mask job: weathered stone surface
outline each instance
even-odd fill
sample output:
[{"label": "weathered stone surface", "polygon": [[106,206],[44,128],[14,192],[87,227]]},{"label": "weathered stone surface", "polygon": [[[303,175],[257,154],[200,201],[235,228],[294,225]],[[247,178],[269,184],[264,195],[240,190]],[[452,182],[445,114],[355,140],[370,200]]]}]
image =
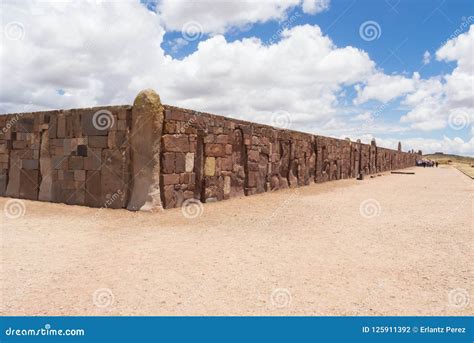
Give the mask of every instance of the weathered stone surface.
[{"label": "weathered stone surface", "polygon": [[86,171],[86,186],[85,201],[85,205],[93,207],[103,207],[104,205],[102,200],[101,183],[101,173],[98,171]]},{"label": "weathered stone surface", "polygon": [[108,208],[122,208],[126,206],[126,202],[127,186],[126,187],[127,179],[123,174],[125,167],[123,157],[120,151],[116,150],[104,150],[102,158],[104,162],[104,166],[101,170],[101,198],[104,203],[106,203]]},{"label": "weathered stone surface", "polygon": [[213,176],[215,175],[216,165],[216,159],[213,157],[206,157],[204,167],[204,175],[207,176]]},{"label": "weathered stone surface", "polygon": [[162,138],[164,151],[169,152],[189,152],[190,148],[188,135],[184,135],[180,134],[182,135],[164,135]]},{"label": "weathered stone surface", "polygon": [[80,170],[84,169],[84,158],[79,156],[70,156],[68,162],[68,168],[72,170]]},{"label": "weathered stone surface", "polygon": [[127,206],[128,210],[144,210],[153,211],[162,208],[160,193],[160,166],[161,140],[164,116],[164,109],[161,103],[160,97],[153,90],[147,90],[139,93],[135,99],[132,111],[132,117],[131,138],[130,143],[131,147],[132,183],[132,188],[129,202]]},{"label": "weathered stone surface", "polygon": [[[81,109],[0,116],[0,195],[35,198],[41,200],[93,206],[151,210],[160,209],[162,197],[166,208],[179,206],[185,199],[196,198],[206,202],[306,185],[312,182],[323,182],[372,174],[414,165],[417,154],[377,147],[374,140],[371,145],[279,129],[168,106],[162,106],[157,95],[149,90],[138,95],[133,107],[115,106],[93,109]],[[110,111],[112,122],[108,128],[98,129],[93,125],[93,114],[99,110]],[[166,119],[162,118],[166,109]],[[17,123],[19,117],[25,119]]]},{"label": "weathered stone surface", "polygon": [[88,157],[84,157],[84,169],[87,170],[97,170],[101,169],[102,165],[102,160],[101,151],[99,150],[93,149],[89,149],[88,152]]},{"label": "weathered stone surface", "polygon": [[10,156],[10,166],[8,178],[8,183],[7,188],[5,193],[7,197],[19,198],[20,192],[20,162],[21,164],[20,158],[20,154],[16,151],[11,151]]},{"label": "weathered stone surface", "polygon": [[37,200],[39,186],[38,182],[39,170],[23,170],[23,168],[20,172],[20,188],[19,197],[24,199]]},{"label": "weathered stone surface", "polygon": [[114,116],[109,114],[112,113],[105,109],[99,109],[99,108],[95,111],[84,113],[83,112],[81,120],[82,122],[82,131],[83,135],[90,136],[106,136],[108,133],[108,129],[115,120]]},{"label": "weathered stone surface", "polygon": [[21,162],[21,168],[24,169],[31,170],[35,170],[39,169],[39,161],[35,159],[22,159]]},{"label": "weathered stone surface", "polygon": [[185,153],[176,153],[175,156],[175,172],[178,173],[183,173],[185,170]]},{"label": "weathered stone surface", "polygon": [[220,144],[206,144],[205,147],[205,152],[206,156],[222,157],[226,155],[225,154],[224,145]]},{"label": "weathered stone surface", "polygon": [[225,176],[224,179],[224,186],[223,191],[224,195],[229,195],[231,191],[231,180],[230,176]]},{"label": "weathered stone surface", "polygon": [[180,175],[178,174],[164,174],[163,173],[162,178],[163,185],[167,185],[178,184],[180,183]]},{"label": "weathered stone surface", "polygon": [[195,154],[193,153],[187,153],[185,159],[185,171],[188,172],[192,172],[194,168],[194,158]]},{"label": "weathered stone surface", "polygon": [[173,173],[174,173],[175,169],[175,153],[171,152],[166,152],[168,153],[162,153],[161,158],[161,164],[162,172],[166,174]]},{"label": "weathered stone surface", "polygon": [[89,136],[88,139],[90,148],[107,148],[108,146],[108,137],[106,136]]},{"label": "weathered stone surface", "polygon": [[7,185],[7,181],[8,177],[7,170],[0,170],[0,196],[4,196],[5,194],[6,189]]},{"label": "weathered stone surface", "polygon": [[47,130],[42,133],[42,137],[40,153],[40,161],[39,159],[41,180],[38,196],[38,200],[45,201],[54,201],[53,196],[53,182],[52,173],[54,169],[52,165],[52,161],[50,153],[50,141],[49,139],[50,135]]}]

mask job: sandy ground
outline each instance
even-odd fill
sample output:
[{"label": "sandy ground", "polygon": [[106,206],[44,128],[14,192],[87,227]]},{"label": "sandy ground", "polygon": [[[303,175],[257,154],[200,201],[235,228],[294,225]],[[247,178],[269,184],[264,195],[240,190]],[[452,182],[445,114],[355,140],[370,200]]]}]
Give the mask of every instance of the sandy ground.
[{"label": "sandy ground", "polygon": [[1,314],[6,315],[473,315],[473,181],[454,168],[413,168],[417,175],[385,175],[360,181],[346,180],[203,205],[202,216],[187,219],[178,208],[161,213],[132,213],[125,210],[101,210],[75,206],[24,201],[26,213],[18,219],[7,218],[4,212],[8,199],[0,197],[1,241]]}]

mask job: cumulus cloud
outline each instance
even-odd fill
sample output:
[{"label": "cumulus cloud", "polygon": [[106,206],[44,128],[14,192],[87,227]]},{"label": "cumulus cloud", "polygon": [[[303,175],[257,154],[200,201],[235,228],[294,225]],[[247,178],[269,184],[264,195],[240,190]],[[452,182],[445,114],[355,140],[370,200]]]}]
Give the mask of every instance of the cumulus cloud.
[{"label": "cumulus cloud", "polygon": [[[427,80],[421,80],[416,87],[416,91],[406,97],[404,103],[412,108],[407,114],[401,117],[401,122],[411,124],[412,128],[419,129],[427,131],[444,128],[448,126],[457,129],[464,128],[468,129],[473,122],[474,116],[474,25],[471,25],[469,31],[450,40],[436,52],[436,58],[441,61],[455,61],[457,65],[453,72],[443,77],[434,77]],[[456,118],[466,124],[462,127],[454,125],[450,118]]]},{"label": "cumulus cloud", "polygon": [[258,1],[250,0],[228,1],[201,0],[197,1],[179,0],[163,0],[158,3],[156,9],[159,14],[160,21],[167,30],[178,31],[183,31],[190,24],[200,29],[204,33],[217,34],[221,34],[233,28],[242,28],[255,23],[263,23],[272,20],[284,20],[290,10],[297,7],[301,7],[304,13],[314,14],[326,10],[329,6],[329,0],[270,0]]},{"label": "cumulus cloud", "polygon": [[363,86],[359,85],[356,86],[357,94],[357,98],[353,101],[357,105],[364,103],[370,100],[377,100],[383,102],[388,102],[415,90],[415,83],[419,78],[419,74],[415,73],[412,79],[397,75],[388,75],[378,72],[367,79]]},{"label": "cumulus cloud", "polygon": [[[365,83],[356,86],[357,96],[354,101],[357,106],[371,100],[375,100],[385,103],[401,97],[401,104],[409,110],[400,118],[400,122],[407,125],[416,130],[429,131],[442,129],[451,124],[449,118],[456,117],[469,123],[465,125],[467,129],[474,116],[474,25],[471,25],[470,30],[446,42],[436,53],[437,60],[449,62],[454,61],[457,66],[451,73],[441,76],[436,76],[426,79],[421,79],[419,73],[414,73],[412,79],[399,75],[387,75],[379,72],[369,77]],[[427,50],[424,55],[424,62],[428,63],[431,57]]]},{"label": "cumulus cloud", "polygon": [[302,6],[303,12],[307,13],[312,14],[318,13],[328,9],[330,1],[328,0],[303,0],[302,2]]}]

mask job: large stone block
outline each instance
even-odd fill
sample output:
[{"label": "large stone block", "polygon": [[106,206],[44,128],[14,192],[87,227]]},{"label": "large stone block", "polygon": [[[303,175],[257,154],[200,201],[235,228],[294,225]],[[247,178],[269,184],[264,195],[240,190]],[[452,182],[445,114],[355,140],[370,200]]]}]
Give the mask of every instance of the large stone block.
[{"label": "large stone block", "polygon": [[221,144],[214,144],[208,143],[210,144],[205,144],[205,152],[206,156],[215,157],[224,157],[225,155],[225,145]]},{"label": "large stone block", "polygon": [[8,180],[7,170],[0,170],[0,196],[4,196],[5,194],[6,189],[7,185],[7,178]]},{"label": "large stone block", "polygon": [[177,173],[181,173],[185,172],[185,153],[176,153],[175,156],[175,172]]},{"label": "large stone block", "polygon": [[113,114],[105,108],[103,109],[97,109],[97,111],[90,112],[82,114],[81,122],[82,124],[82,131],[83,135],[88,136],[107,136],[108,130],[115,122],[115,118]]},{"label": "large stone block", "polygon": [[35,170],[39,169],[39,161],[35,159],[22,159],[21,162],[21,167],[22,169],[31,170]]},{"label": "large stone block", "polygon": [[66,121],[65,114],[63,113],[59,113],[57,119],[57,138],[65,138],[66,136]]},{"label": "large stone block", "polygon": [[101,188],[101,173],[98,171],[87,171],[86,176],[86,186],[85,201],[85,205],[93,207],[103,207],[102,195]]},{"label": "large stone block", "polygon": [[38,177],[40,172],[37,170],[20,170],[20,192],[19,197],[25,199],[36,200],[38,199],[39,181]]},{"label": "large stone block", "polygon": [[166,152],[168,153],[163,153],[161,157],[161,162],[162,172],[166,174],[174,173],[175,169],[175,153],[171,152]]},{"label": "large stone block", "polygon": [[9,167],[10,165],[8,176],[8,183],[7,188],[5,193],[7,197],[18,198],[20,194],[20,166],[21,168],[20,161],[20,153],[17,151],[11,151],[10,156],[10,162]]},{"label": "large stone block", "polygon": [[206,157],[204,167],[204,175],[207,176],[214,176],[216,171],[216,161],[215,157]]},{"label": "large stone block", "polygon": [[194,158],[195,154],[193,153],[187,153],[185,159],[185,171],[188,172],[192,172],[194,168]]},{"label": "large stone block", "polygon": [[88,144],[90,148],[107,148],[108,146],[108,140],[107,136],[89,136],[88,139]]},{"label": "large stone block", "polygon": [[102,165],[102,161],[101,150],[99,149],[88,149],[87,157],[84,158],[84,169],[87,170],[98,170],[100,169]]},{"label": "large stone block", "polygon": [[78,156],[70,156],[68,162],[68,168],[72,170],[83,170],[84,168],[84,157]]},{"label": "large stone block", "polygon": [[101,186],[102,202],[106,203],[108,208],[122,208],[126,206],[127,182],[127,175],[123,172],[128,169],[124,165],[124,158],[119,150],[103,150],[103,157],[104,165],[101,169]]},{"label": "large stone block", "polygon": [[161,174],[163,185],[168,185],[179,184],[180,182],[180,175],[178,174]]},{"label": "large stone block", "polygon": [[189,152],[190,147],[189,142],[188,136],[186,135],[164,135],[162,138],[163,146],[163,150],[166,152]]}]

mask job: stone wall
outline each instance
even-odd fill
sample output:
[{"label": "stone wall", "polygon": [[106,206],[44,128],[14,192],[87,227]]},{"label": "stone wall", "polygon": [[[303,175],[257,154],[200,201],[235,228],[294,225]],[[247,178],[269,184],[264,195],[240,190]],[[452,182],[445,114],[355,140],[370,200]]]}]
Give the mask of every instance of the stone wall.
[{"label": "stone wall", "polygon": [[32,113],[20,113],[0,116],[0,196],[101,207],[113,198],[110,207],[121,208],[125,206],[128,192],[129,170],[129,152],[128,141],[131,106],[113,106],[96,108]]},{"label": "stone wall", "polygon": [[114,106],[83,109],[11,114],[0,117],[0,196],[92,206],[149,210],[178,207],[187,199],[197,199],[203,202],[219,201],[238,196],[248,195],[341,179],[345,179],[413,166],[419,155],[377,147],[374,140],[370,145],[282,129],[161,104],[159,97],[152,90],[139,93],[133,106]]}]

